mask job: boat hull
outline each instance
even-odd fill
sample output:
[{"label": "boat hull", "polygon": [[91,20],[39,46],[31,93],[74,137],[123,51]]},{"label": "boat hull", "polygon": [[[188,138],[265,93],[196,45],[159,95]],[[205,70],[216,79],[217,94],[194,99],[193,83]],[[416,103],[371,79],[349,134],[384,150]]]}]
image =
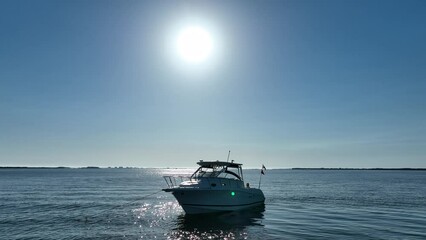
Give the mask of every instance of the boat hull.
[{"label": "boat hull", "polygon": [[264,204],[265,198],[262,191],[258,189],[250,188],[230,190],[231,189],[222,189],[218,190],[190,188],[174,188],[170,189],[165,189],[166,192],[171,192],[187,214],[193,214],[217,212],[232,211],[236,211],[254,207]]}]

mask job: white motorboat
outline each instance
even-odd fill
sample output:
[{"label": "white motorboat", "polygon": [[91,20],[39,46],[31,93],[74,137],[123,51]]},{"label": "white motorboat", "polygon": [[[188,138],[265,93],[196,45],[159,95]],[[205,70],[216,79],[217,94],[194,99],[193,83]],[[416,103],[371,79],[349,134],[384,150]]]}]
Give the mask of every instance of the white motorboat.
[{"label": "white motorboat", "polygon": [[250,187],[249,184],[245,185],[243,179],[242,164],[232,162],[216,161],[200,161],[196,163],[200,166],[186,181],[181,176],[181,181],[179,184],[178,178],[173,176],[164,176],[165,180],[168,185],[163,191],[172,193],[187,214],[209,213],[214,212],[231,211],[235,211],[253,207],[264,204],[265,198],[263,192],[259,189]]}]

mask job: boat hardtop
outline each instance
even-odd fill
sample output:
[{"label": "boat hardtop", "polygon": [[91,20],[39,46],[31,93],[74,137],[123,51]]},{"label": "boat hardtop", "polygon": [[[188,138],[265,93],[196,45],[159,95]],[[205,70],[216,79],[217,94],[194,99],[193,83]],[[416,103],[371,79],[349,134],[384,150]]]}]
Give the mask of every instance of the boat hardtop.
[{"label": "boat hardtop", "polygon": [[224,167],[229,167],[238,168],[242,166],[242,164],[238,163],[236,163],[232,160],[231,162],[227,162],[216,160],[218,161],[208,161],[200,160],[200,161],[196,163],[202,167],[211,168],[226,166]]}]

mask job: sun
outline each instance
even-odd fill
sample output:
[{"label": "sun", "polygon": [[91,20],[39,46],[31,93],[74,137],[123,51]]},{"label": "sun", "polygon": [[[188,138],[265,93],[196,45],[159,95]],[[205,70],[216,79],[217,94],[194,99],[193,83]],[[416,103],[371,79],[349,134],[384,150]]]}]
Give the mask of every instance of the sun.
[{"label": "sun", "polygon": [[213,47],[213,40],[211,34],[205,29],[201,27],[197,26],[192,26],[183,29],[179,32],[176,44],[178,53],[181,58],[187,62],[192,63],[200,63],[205,62],[209,58],[212,53]]}]

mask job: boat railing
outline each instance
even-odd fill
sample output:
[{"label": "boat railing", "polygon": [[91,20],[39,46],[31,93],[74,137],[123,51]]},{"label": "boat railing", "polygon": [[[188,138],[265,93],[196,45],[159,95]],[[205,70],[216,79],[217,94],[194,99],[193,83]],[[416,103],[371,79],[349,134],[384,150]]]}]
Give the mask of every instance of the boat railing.
[{"label": "boat railing", "polygon": [[184,181],[188,181],[192,179],[191,178],[190,176],[163,176],[169,188],[171,188],[178,187],[180,183]]}]

